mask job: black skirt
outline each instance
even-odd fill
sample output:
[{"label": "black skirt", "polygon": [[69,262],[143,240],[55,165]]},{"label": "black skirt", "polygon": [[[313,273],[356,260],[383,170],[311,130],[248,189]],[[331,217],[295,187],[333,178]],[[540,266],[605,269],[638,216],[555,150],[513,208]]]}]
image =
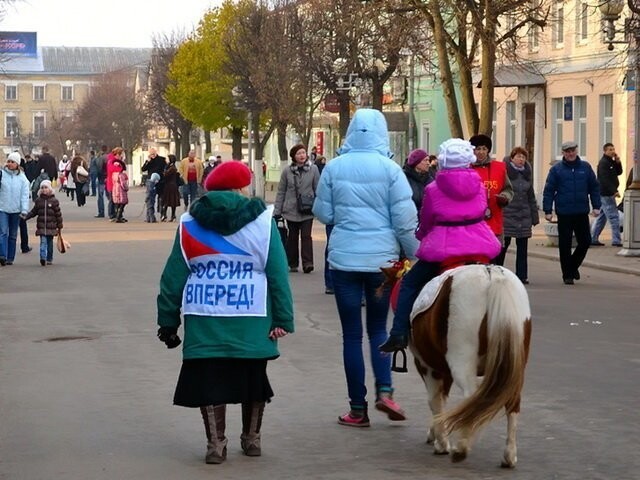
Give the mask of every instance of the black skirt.
[{"label": "black skirt", "polygon": [[274,394],[270,385],[266,371],[267,359],[243,359],[213,358],[211,359],[202,359],[184,360],[181,369],[174,397],[174,404],[186,407],[199,407],[211,405],[259,402],[268,402]]}]

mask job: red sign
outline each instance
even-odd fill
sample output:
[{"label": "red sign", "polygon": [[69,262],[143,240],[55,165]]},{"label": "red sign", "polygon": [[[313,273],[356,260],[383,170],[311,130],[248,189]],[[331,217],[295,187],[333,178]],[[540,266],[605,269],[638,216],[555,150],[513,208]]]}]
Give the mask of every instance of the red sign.
[{"label": "red sign", "polygon": [[324,132],[322,131],[318,131],[317,133],[316,131],[315,145],[317,150],[317,154],[319,155],[323,155],[324,153]]},{"label": "red sign", "polygon": [[325,111],[332,113],[339,113],[340,107],[337,95],[333,94],[327,94],[324,99],[324,107]]}]

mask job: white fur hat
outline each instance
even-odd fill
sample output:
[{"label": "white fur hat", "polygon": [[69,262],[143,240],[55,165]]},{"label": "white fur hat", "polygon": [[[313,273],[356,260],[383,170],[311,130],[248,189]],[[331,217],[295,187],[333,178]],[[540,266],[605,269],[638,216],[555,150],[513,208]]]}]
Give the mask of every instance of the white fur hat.
[{"label": "white fur hat", "polygon": [[46,187],[50,189],[52,189],[52,184],[50,180],[42,180],[40,184],[40,189]]},{"label": "white fur hat", "polygon": [[7,156],[7,160],[10,161],[20,164],[21,160],[21,157],[19,152],[12,152]]},{"label": "white fur hat", "polygon": [[474,149],[470,142],[457,138],[452,138],[442,143],[439,148],[438,161],[439,168],[443,169],[464,168],[468,168],[471,163],[475,162],[476,158],[474,153]]}]

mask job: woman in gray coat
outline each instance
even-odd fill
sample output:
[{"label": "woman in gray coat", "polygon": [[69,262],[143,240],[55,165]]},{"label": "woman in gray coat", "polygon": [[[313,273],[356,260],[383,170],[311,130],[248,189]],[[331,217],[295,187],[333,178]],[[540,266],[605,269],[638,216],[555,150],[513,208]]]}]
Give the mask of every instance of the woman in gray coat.
[{"label": "woman in gray coat", "polygon": [[527,160],[528,152],[523,147],[515,147],[506,161],[507,165],[507,174],[514,190],[514,199],[503,209],[504,223],[504,246],[501,253],[502,265],[512,238],[515,238],[516,246],[516,264],[515,273],[524,284],[528,284],[528,240],[532,235],[532,226],[539,224],[539,215],[532,183],[532,169]]},{"label": "woman in gray coat", "polygon": [[314,216],[311,211],[320,175],[317,166],[308,159],[305,146],[297,143],[289,152],[292,162],[282,173],[275,202],[274,216],[277,220],[282,217],[287,221],[288,233],[286,250],[289,268],[291,272],[298,272],[299,258],[301,256],[303,272],[310,273],[314,268],[312,239],[311,234]]}]

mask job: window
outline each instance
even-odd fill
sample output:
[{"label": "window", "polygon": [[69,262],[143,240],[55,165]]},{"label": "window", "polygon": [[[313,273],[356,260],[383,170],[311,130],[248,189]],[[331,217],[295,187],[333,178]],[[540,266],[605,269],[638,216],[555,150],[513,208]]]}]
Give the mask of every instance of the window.
[{"label": "window", "polygon": [[13,137],[17,136],[18,128],[17,117],[15,113],[9,112],[5,114],[5,137],[12,137],[11,133],[13,132]]},{"label": "window", "polygon": [[612,142],[613,136],[613,95],[611,94],[600,95],[600,113],[601,135],[601,140],[600,144],[603,145],[608,142]]},{"label": "window", "polygon": [[588,20],[589,16],[588,5],[585,1],[578,0],[576,7],[576,28],[577,42],[580,44],[586,43],[588,36]]},{"label": "window", "polygon": [[17,85],[5,85],[5,100],[9,101],[18,99],[17,94]]},{"label": "window", "polygon": [[561,160],[561,146],[563,142],[563,132],[564,110],[564,102],[563,98],[554,98],[552,101],[552,117],[553,121],[552,125],[551,160]]},{"label": "window", "polygon": [[575,140],[578,145],[578,152],[581,158],[586,160],[587,142],[587,96],[574,96],[574,103],[575,112],[574,116]]},{"label": "window", "polygon": [[45,86],[43,85],[34,85],[33,88],[33,100],[36,101],[44,101],[45,99]]},{"label": "window", "polygon": [[508,101],[506,104],[506,149],[505,154],[509,154],[516,145],[516,128],[517,124],[516,119],[516,101]]},{"label": "window", "polygon": [[73,86],[62,86],[61,93],[61,97],[62,101],[73,101]]},{"label": "window", "polygon": [[33,129],[35,138],[43,138],[45,135],[45,118],[44,113],[34,113],[33,124],[34,128]]},{"label": "window", "polygon": [[554,11],[555,15],[553,19],[552,28],[552,38],[554,46],[558,48],[563,46],[564,40],[564,4],[562,0],[558,0],[554,7]]}]

